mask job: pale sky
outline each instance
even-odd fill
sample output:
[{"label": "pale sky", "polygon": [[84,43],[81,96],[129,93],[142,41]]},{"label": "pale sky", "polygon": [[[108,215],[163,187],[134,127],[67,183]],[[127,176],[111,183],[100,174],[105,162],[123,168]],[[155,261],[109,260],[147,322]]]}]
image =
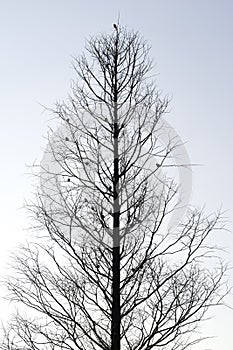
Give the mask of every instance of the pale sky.
[{"label": "pale sky", "polygon": [[[56,100],[65,99],[70,90],[70,80],[76,76],[71,68],[72,56],[82,53],[86,39],[90,35],[95,35],[102,31],[110,32],[120,12],[120,21],[130,29],[138,30],[151,45],[151,55],[156,63],[154,70],[159,88],[172,97],[171,112],[167,117],[169,122],[184,141],[188,141],[186,145],[191,162],[204,164],[193,170],[193,189],[191,203],[202,207],[205,203],[206,213],[211,212],[221,206],[228,211],[229,223],[228,227],[232,232],[233,210],[232,212],[233,178],[232,150],[233,146],[233,113],[232,109],[233,91],[233,0],[129,0],[107,1],[55,0],[9,0],[0,2],[0,118],[1,122],[0,135],[0,159],[1,165],[0,184],[1,234],[0,257],[0,275],[6,272],[5,264],[8,260],[8,251],[18,242],[23,240],[25,234],[23,230],[27,225],[27,219],[25,213],[19,209],[25,200],[31,197],[33,179],[24,174],[28,172],[25,164],[31,164],[42,157],[42,150],[46,143],[43,137],[46,133],[50,115],[43,112],[41,105],[52,106]],[[232,350],[233,342],[232,326],[233,322],[233,310],[220,308],[211,312],[216,317],[203,326],[204,335],[213,335],[217,337],[195,347],[199,350]],[[222,233],[216,240],[228,249],[229,253],[225,258],[233,262],[233,233]],[[4,316],[6,313],[6,304],[1,300],[0,305]],[[229,296],[228,302],[233,308],[233,296]],[[231,280],[233,286],[233,271]]]}]

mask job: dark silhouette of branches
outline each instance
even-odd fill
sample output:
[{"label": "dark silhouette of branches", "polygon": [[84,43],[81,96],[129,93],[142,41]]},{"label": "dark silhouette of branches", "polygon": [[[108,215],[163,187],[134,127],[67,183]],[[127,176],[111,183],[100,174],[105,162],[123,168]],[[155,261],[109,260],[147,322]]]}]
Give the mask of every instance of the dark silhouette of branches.
[{"label": "dark silhouette of branches", "polygon": [[168,229],[169,216],[176,209],[178,186],[161,171],[172,156],[173,150],[180,146],[174,137],[164,146],[159,141],[159,134],[163,132],[160,121],[168,109],[168,100],[162,97],[149,74],[153,65],[149,55],[149,46],[138,34],[116,24],[111,34],[103,34],[88,41],[85,54],[73,61],[78,80],[73,82],[72,93],[67,102],[59,103],[51,111],[60,121],[60,127],[49,137],[47,150],[38,175],[40,182],[34,202],[28,204],[27,208],[33,219],[33,227],[38,233],[37,237],[21,248],[14,258],[14,275],[5,281],[10,300],[18,305],[18,311],[6,328],[0,349],[9,350],[23,349],[44,350],[116,350],[185,349],[201,340],[194,332],[210,306],[220,304],[226,291],[225,276],[227,266],[218,258],[215,247],[210,245],[209,236],[212,232],[224,229],[224,218],[220,212],[208,217],[201,211],[189,209],[186,218],[173,230]]}]

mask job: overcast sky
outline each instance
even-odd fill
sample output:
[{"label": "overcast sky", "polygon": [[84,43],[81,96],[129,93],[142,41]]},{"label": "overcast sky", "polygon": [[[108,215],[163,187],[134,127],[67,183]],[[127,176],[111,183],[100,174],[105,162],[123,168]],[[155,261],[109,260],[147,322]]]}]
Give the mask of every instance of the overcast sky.
[{"label": "overcast sky", "polygon": [[[0,274],[6,273],[5,263],[8,259],[8,253],[18,241],[23,240],[25,234],[23,229],[27,226],[27,217],[21,209],[24,199],[30,198],[32,189],[32,179],[26,175],[28,171],[25,165],[41,159],[49,120],[51,116],[43,111],[42,105],[53,106],[55,101],[65,99],[70,90],[70,80],[76,76],[71,67],[72,56],[82,53],[85,43],[85,39],[102,31],[110,32],[120,12],[120,21],[130,29],[138,30],[151,45],[151,55],[156,63],[154,70],[159,88],[172,97],[171,111],[167,119],[186,144],[191,162],[203,164],[193,170],[193,187],[191,203],[201,207],[204,203],[207,212],[211,212],[221,206],[228,211],[229,223],[228,228],[232,231],[233,210],[232,212],[233,178],[232,151],[233,147],[233,107],[233,0],[169,0],[119,1],[43,0],[0,1],[0,159],[1,165],[0,182],[1,234],[0,257]],[[214,310],[210,314],[216,317],[203,326],[204,335],[214,335],[217,337],[197,346],[197,349],[232,350],[233,338],[232,328],[233,320],[233,311],[225,308]],[[233,262],[233,233],[222,233],[215,240],[228,248],[229,254],[225,257]],[[4,316],[7,311],[6,304],[2,300],[0,305]],[[228,301],[233,308],[233,297],[229,297]]]}]

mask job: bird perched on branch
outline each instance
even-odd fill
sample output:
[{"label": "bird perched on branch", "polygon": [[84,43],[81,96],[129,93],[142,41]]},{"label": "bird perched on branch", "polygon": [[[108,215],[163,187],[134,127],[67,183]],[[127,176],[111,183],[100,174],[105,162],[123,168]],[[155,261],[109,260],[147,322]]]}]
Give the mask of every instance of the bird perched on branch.
[{"label": "bird perched on branch", "polygon": [[117,26],[114,22],[113,26],[116,30],[117,28]]}]

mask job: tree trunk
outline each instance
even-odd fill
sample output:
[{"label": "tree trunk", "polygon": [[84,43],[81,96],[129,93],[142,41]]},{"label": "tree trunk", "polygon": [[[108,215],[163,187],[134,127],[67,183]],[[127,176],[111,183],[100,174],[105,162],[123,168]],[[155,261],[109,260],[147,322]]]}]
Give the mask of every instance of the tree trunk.
[{"label": "tree trunk", "polygon": [[117,106],[117,102],[115,102],[114,111],[114,167],[113,188],[114,192],[113,215],[113,250],[112,271],[113,275],[112,292],[112,315],[111,344],[111,350],[120,350],[120,324],[121,320],[120,311],[120,219],[119,196],[119,170],[118,147],[118,125]]}]

